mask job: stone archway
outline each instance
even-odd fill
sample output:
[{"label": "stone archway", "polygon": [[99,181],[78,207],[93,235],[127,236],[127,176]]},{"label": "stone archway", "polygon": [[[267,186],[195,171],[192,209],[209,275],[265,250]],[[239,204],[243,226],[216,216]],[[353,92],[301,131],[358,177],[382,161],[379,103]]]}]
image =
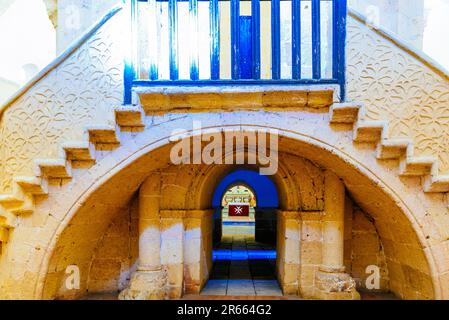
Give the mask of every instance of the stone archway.
[{"label": "stone archway", "polygon": [[[386,185],[369,169],[373,164],[361,163],[335,148],[313,139],[308,138],[283,130],[279,148],[289,154],[297,152],[302,157],[311,160],[323,168],[330,168],[342,178],[351,197],[367,212],[374,218],[379,235],[385,247],[385,252],[389,264],[391,289],[399,295],[405,297],[411,297],[410,290],[422,290],[428,298],[434,297],[434,281],[431,261],[427,258],[429,252],[422,249],[425,240],[416,224],[414,216],[398,195],[398,189],[394,192]],[[76,200],[69,206],[61,205],[59,214],[63,214],[62,222],[58,228],[49,229],[50,241],[42,255],[42,264],[41,279],[37,284],[37,296],[49,298],[55,297],[66,298],[71,297],[70,293],[64,292],[60,287],[63,280],[65,266],[73,262],[80,262],[80,266],[89,266],[93,252],[100,236],[107,229],[115,215],[119,215],[121,210],[129,210],[125,203],[129,203],[145,176],[151,172],[160,169],[160,165],[168,163],[167,154],[170,147],[162,140],[145,148],[138,147],[133,156],[126,155],[125,161],[118,161],[113,170],[109,169],[107,174],[93,180],[86,179],[82,185],[70,186],[72,190],[76,190]],[[206,209],[205,194],[195,199],[187,197],[187,201],[175,202],[175,207],[181,204],[190,210],[194,207],[190,205],[196,202],[201,209]],[[280,196],[283,209],[287,209],[291,205],[298,207],[298,193],[285,195],[281,190]],[[208,181],[192,183],[189,191],[193,191],[198,186],[207,187]],[[281,179],[280,183],[286,185],[292,183],[292,179]],[[82,291],[76,295],[83,295],[86,291]],[[96,212],[94,220],[91,212]],[[121,192],[125,189],[135,191]],[[211,176],[207,170],[202,171]],[[411,279],[410,274],[417,276]]]}]

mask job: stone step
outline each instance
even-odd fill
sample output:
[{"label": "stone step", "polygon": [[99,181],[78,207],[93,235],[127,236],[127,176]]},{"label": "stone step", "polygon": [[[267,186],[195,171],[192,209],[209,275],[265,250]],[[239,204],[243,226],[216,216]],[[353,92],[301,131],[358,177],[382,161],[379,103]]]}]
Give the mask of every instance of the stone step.
[{"label": "stone step", "polygon": [[398,139],[392,139],[390,140],[385,140],[377,146],[376,155],[377,158],[386,160],[391,159],[397,159],[403,156],[407,151],[407,149],[411,143],[407,140],[403,139],[404,140]]},{"label": "stone step", "polygon": [[14,178],[15,183],[20,186],[25,193],[28,193],[34,195],[44,195],[48,194],[48,184],[46,180],[40,178],[34,177],[20,176]]},{"label": "stone step", "polygon": [[71,178],[71,168],[70,164],[67,160],[63,159],[35,159],[36,171],[36,177],[44,177],[52,179],[60,179]]},{"label": "stone step", "polygon": [[60,146],[64,151],[67,160],[76,161],[95,161],[95,150],[94,145],[87,141],[68,141],[70,142],[65,142]]},{"label": "stone step", "polygon": [[26,203],[16,208],[11,208],[10,210],[14,215],[18,215],[17,216],[30,214],[34,212],[35,207],[33,202],[24,202]]},{"label": "stone step", "polygon": [[424,190],[426,193],[445,192],[449,192],[449,175],[443,175],[445,176],[439,176],[435,177],[435,178],[431,177],[427,179],[426,180],[424,184]]},{"label": "stone step", "polygon": [[358,121],[354,129],[354,141],[360,143],[377,143],[382,137],[383,132],[386,127],[386,123],[382,121]]},{"label": "stone step", "polygon": [[7,209],[16,208],[21,206],[24,204],[24,200],[17,197],[18,196],[12,195],[7,195],[0,195],[0,205]]},{"label": "stone step", "polygon": [[17,216],[12,213],[3,207],[0,206],[0,227],[4,227],[10,229],[15,227],[17,219]]},{"label": "stone step", "polygon": [[436,159],[432,157],[416,157],[408,158],[408,157],[400,162],[400,169],[399,167],[400,176],[423,176],[431,174],[432,167],[436,161]]},{"label": "stone step", "polygon": [[91,125],[86,127],[89,137],[89,141],[95,144],[110,144],[114,145],[120,143],[117,133],[116,127],[111,125],[107,125],[101,124],[103,125]]},{"label": "stone step", "polygon": [[141,106],[133,105],[126,105],[120,106],[114,108],[115,113],[116,123],[120,126],[122,130],[125,130],[135,128],[139,129],[139,128],[143,130],[144,126],[144,115],[145,117],[144,111]]},{"label": "stone step", "polygon": [[16,189],[13,194],[7,195],[0,195],[0,205],[14,215],[18,215],[32,213],[34,210],[34,201],[33,194],[28,193],[24,193],[22,189]]},{"label": "stone step", "polygon": [[352,124],[356,122],[359,118],[359,114],[363,107],[363,104],[359,103],[334,103],[330,108],[330,123],[335,124]]}]

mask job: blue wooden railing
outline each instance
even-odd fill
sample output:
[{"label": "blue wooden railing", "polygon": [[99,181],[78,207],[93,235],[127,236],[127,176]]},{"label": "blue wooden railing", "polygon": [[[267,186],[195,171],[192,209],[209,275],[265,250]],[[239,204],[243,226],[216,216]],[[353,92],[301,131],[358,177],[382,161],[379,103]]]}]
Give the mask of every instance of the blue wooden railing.
[{"label": "blue wooden railing", "polygon": [[[131,16],[130,21],[130,52],[125,63],[125,85],[124,104],[130,104],[132,99],[132,88],[138,86],[159,86],[213,85],[290,84],[336,84],[340,86],[342,100],[345,100],[345,55],[347,0],[251,0],[251,16],[240,16],[240,2],[245,0],[129,0]],[[169,77],[160,80],[158,72],[158,61],[152,61],[148,67],[146,78],[142,78],[139,68],[139,57],[147,53],[139,52],[140,48],[138,42],[140,31],[139,26],[139,5],[146,3],[145,10],[151,10],[154,18],[158,13],[157,4],[163,2],[168,2],[168,37]],[[198,1],[209,1],[209,9],[210,75],[209,79],[200,79],[199,74],[200,67],[199,63],[198,52],[190,56],[190,79],[179,79],[179,56],[178,27],[179,19],[188,19],[198,31]],[[231,75],[230,79],[220,79],[220,22],[219,5],[221,1],[230,1],[230,21],[231,37],[230,41]],[[261,44],[260,28],[261,20],[260,11],[261,1],[271,1],[271,79],[261,79]],[[326,78],[322,76],[321,2],[331,3],[332,13],[332,69],[331,76]],[[291,5],[291,77],[287,79],[281,77],[281,1],[289,1]],[[302,11],[301,7],[306,1],[311,7],[311,57],[312,71],[310,77],[304,78],[302,70],[302,32],[301,27]],[[179,16],[178,11],[178,3],[189,1],[189,16]],[[250,30],[249,39],[246,43],[241,34],[242,30]],[[149,45],[158,39],[149,39]]]}]

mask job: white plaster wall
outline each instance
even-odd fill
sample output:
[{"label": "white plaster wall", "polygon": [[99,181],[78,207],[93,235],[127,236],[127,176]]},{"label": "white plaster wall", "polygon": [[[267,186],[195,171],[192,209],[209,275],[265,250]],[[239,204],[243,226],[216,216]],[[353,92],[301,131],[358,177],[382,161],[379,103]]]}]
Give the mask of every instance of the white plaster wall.
[{"label": "white plaster wall", "polygon": [[113,6],[122,2],[121,0],[57,0],[57,26],[57,50],[59,53],[63,51],[76,39],[85,32],[97,21],[110,10]]},{"label": "white plaster wall", "polygon": [[124,12],[119,12],[63,63],[49,73],[9,107],[1,116],[0,123],[0,194],[10,192],[12,177],[22,175],[33,175],[32,169],[33,159],[40,158],[58,158],[58,144],[72,140],[82,140],[85,134],[84,127],[88,124],[112,123],[113,115],[110,111],[114,105],[122,104],[123,90],[123,44]]},{"label": "white plaster wall", "polygon": [[389,138],[411,138],[414,143],[416,155],[434,156],[439,159],[439,174],[449,174],[449,80],[410,55],[357,20],[350,18],[348,24],[347,65],[348,100],[364,101],[367,109],[366,118],[372,120],[385,120],[389,122]]}]

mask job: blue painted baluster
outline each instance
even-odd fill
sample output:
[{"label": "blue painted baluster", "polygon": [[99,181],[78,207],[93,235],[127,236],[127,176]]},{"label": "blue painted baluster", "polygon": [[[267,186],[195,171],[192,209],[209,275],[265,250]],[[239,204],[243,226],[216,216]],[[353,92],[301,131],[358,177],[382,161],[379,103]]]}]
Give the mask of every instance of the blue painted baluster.
[{"label": "blue painted baluster", "polygon": [[198,51],[199,47],[199,43],[198,38],[199,40],[198,17],[198,0],[189,0],[189,21],[190,29],[189,27],[190,39],[190,80],[199,80],[199,53]]},{"label": "blue painted baluster", "polygon": [[346,34],[347,12],[347,0],[333,0],[333,78],[339,81],[341,92],[341,100],[344,101],[346,93]]},{"label": "blue painted baluster", "polygon": [[129,23],[130,41],[128,50],[125,58],[124,77],[124,104],[132,104],[132,90],[133,82],[136,77],[136,64],[137,60],[136,56],[137,48],[137,0],[130,0],[130,14]]},{"label": "blue painted baluster", "polygon": [[301,79],[301,0],[292,0],[292,79]]},{"label": "blue painted baluster", "polygon": [[158,80],[158,43],[157,44],[158,35],[157,14],[158,16],[157,9],[157,0],[148,0],[149,20],[150,18],[149,25],[149,39],[150,61],[149,76],[150,80]]},{"label": "blue painted baluster", "polygon": [[139,41],[139,11],[140,1],[132,1],[131,5],[132,33],[132,63],[134,70],[135,74],[135,78],[140,78],[141,72],[140,68],[141,66],[141,62],[140,57],[141,55]]},{"label": "blue painted baluster", "polygon": [[211,40],[210,47],[211,80],[218,80],[220,76],[220,65],[219,61],[220,55],[220,45],[219,22],[219,13],[218,0],[210,0],[210,42]]},{"label": "blue painted baluster", "polygon": [[168,15],[169,13],[169,45],[170,67],[170,80],[176,80],[179,78],[178,61],[178,20],[177,22],[178,17],[177,0],[169,0],[168,6],[169,10]]},{"label": "blue painted baluster", "polygon": [[252,0],[252,5],[251,9],[252,15],[252,56],[253,54],[252,61],[253,61],[252,74],[253,79],[260,79],[260,0]]},{"label": "blue painted baluster", "polygon": [[239,49],[240,79],[253,79],[253,53],[252,46],[253,42],[252,40],[253,36],[252,31],[252,16],[240,16],[240,44]]},{"label": "blue painted baluster", "polygon": [[240,47],[239,49],[240,43],[240,37],[239,33],[240,29],[240,11],[239,0],[231,0],[231,57],[232,79],[240,79]]},{"label": "blue painted baluster", "polygon": [[320,23],[321,25],[320,18],[320,4],[321,0],[312,0],[312,60],[312,69],[313,79],[320,79],[321,77],[321,30]]},{"label": "blue painted baluster", "polygon": [[271,26],[272,48],[272,79],[280,79],[280,20],[280,0],[271,0]]}]

